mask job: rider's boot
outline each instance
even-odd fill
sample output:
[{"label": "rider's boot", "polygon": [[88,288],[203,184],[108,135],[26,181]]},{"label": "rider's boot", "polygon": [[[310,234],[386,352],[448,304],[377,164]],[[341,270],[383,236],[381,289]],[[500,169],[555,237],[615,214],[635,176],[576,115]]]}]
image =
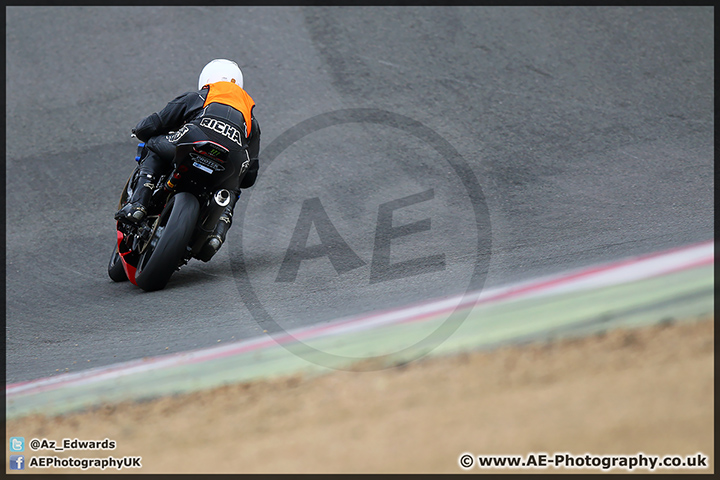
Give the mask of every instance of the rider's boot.
[{"label": "rider's boot", "polygon": [[217,252],[224,242],[228,231],[232,224],[232,218],[234,206],[231,204],[226,206],[224,211],[220,218],[216,227],[207,244]]},{"label": "rider's boot", "polygon": [[153,190],[159,176],[150,172],[142,172],[138,179],[137,185],[129,201],[115,214],[114,218],[119,221],[136,224],[143,220],[147,214],[147,207]]},{"label": "rider's boot", "polygon": [[219,250],[225,241],[227,233],[231,226],[234,207],[239,197],[239,193],[232,196],[232,200],[230,202],[225,208],[219,219],[213,232],[197,257],[206,262],[209,261]]}]

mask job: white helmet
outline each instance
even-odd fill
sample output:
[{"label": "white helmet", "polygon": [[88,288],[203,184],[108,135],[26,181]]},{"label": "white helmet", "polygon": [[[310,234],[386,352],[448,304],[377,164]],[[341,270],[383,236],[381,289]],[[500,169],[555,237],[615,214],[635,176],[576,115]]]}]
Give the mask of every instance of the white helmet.
[{"label": "white helmet", "polygon": [[198,89],[199,91],[205,85],[217,82],[224,81],[235,83],[242,88],[243,86],[243,76],[241,70],[235,62],[225,59],[215,59],[210,62],[204,67],[199,76]]}]

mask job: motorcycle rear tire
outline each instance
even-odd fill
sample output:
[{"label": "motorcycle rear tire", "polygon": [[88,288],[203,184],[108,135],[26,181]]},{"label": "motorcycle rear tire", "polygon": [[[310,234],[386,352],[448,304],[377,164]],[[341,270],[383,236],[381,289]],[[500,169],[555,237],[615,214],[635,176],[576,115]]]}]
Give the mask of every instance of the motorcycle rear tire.
[{"label": "motorcycle rear tire", "polygon": [[187,247],[195,228],[199,214],[199,202],[195,196],[186,192],[181,192],[172,197],[160,215],[159,227],[156,231],[150,244],[139,259],[135,277],[136,284],[145,291],[154,291],[163,289],[187,252]]}]

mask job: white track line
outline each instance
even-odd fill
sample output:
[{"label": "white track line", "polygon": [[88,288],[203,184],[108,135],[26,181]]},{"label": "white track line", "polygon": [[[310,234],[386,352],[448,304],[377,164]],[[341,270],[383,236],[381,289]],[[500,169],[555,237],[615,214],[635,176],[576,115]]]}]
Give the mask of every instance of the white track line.
[{"label": "white track line", "polygon": [[714,263],[714,240],[702,243],[637,257],[502,287],[495,288],[384,311],[341,319],[325,324],[299,328],[273,337],[262,336],[214,347],[147,358],[50,377],[6,385],[6,398],[96,382],[145,371],[201,362],[270,347],[290,342],[364,330],[382,325],[416,321],[465,308],[511,299],[524,298],[602,287],[658,276],[694,267]]}]

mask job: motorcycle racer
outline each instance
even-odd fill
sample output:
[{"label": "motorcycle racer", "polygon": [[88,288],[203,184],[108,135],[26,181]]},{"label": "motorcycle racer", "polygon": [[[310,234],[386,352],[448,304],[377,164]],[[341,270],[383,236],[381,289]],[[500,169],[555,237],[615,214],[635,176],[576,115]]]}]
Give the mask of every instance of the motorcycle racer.
[{"label": "motorcycle racer", "polygon": [[134,224],[143,220],[147,214],[147,204],[153,189],[160,177],[171,170],[176,146],[190,129],[201,129],[208,139],[220,144],[232,151],[245,150],[244,176],[232,178],[225,187],[231,192],[231,199],[220,218],[210,241],[215,251],[220,248],[232,223],[233,210],[242,189],[252,187],[256,180],[259,167],[258,153],[261,134],[259,124],[254,115],[254,101],[244,89],[243,74],[235,62],[225,59],[214,59],[202,69],[198,81],[198,90],[185,93],[172,100],[161,110],[148,116],[139,122],[131,132],[141,141],[145,142],[140,161],[138,181],[132,195],[113,218],[119,221]]}]

